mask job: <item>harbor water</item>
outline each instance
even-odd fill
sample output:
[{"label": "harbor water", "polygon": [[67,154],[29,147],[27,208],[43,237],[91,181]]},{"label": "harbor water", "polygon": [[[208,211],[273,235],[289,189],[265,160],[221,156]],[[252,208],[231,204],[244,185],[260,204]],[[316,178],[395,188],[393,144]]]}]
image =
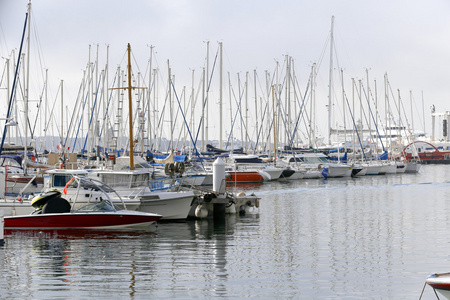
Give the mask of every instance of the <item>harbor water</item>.
[{"label": "harbor water", "polygon": [[[429,273],[450,271],[450,165],[423,165],[420,174],[406,174],[371,176],[357,178],[271,182],[258,185],[238,185],[228,187],[237,192],[254,193],[261,197],[260,207],[252,210],[244,216],[230,215],[221,221],[205,220],[160,224],[149,232],[7,232],[0,250],[0,298],[9,299],[157,299],[223,298],[228,299],[252,298],[261,299],[418,299]],[[426,287],[421,299],[437,299],[431,288]]]}]

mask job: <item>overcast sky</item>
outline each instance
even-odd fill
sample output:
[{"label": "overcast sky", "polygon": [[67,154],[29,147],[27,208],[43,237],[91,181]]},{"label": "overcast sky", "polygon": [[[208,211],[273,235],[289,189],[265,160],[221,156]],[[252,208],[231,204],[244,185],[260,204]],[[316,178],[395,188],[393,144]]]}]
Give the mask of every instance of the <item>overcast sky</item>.
[{"label": "overcast sky", "polygon": [[[392,87],[400,90],[404,99],[408,99],[411,90],[420,110],[423,91],[427,118],[429,118],[429,108],[433,103],[439,113],[450,109],[450,0],[410,1],[379,0],[375,1],[348,0],[286,1],[245,0],[211,1],[149,1],[42,0],[33,2],[32,19],[40,45],[40,57],[43,67],[48,68],[54,91],[62,78],[65,83],[65,97],[75,99],[88,58],[88,46],[99,47],[101,60],[105,60],[107,44],[110,48],[110,65],[114,68],[123,62],[127,43],[130,43],[140,69],[144,73],[149,57],[150,45],[154,45],[159,66],[162,70],[169,60],[178,85],[191,86],[192,69],[199,77],[206,58],[206,41],[210,41],[211,57],[216,53],[218,42],[223,42],[225,72],[235,73],[257,70],[262,78],[264,70],[274,71],[276,61],[283,62],[285,54],[294,58],[296,72],[300,85],[305,86],[313,63],[318,61],[322,54],[330,31],[331,16],[335,16],[335,41],[339,67],[343,69],[348,81],[352,78],[364,79],[368,68],[370,78],[382,84],[384,73],[388,74]],[[19,48],[28,0],[0,0],[0,55],[7,58],[13,49]],[[323,60],[318,80],[322,89],[327,90],[328,53]],[[428,119],[426,125],[428,133],[431,126]],[[3,71],[5,59],[0,63]]]}]

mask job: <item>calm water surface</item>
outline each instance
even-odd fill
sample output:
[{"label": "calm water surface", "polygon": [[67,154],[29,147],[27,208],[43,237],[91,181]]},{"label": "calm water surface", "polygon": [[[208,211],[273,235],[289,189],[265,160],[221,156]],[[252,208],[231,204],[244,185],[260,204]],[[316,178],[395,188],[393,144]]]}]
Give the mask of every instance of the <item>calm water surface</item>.
[{"label": "calm water surface", "polygon": [[[204,221],[157,225],[150,233],[89,233],[75,234],[48,232],[16,233],[5,236],[5,245],[0,248],[0,298],[55,299],[75,298],[80,299],[157,299],[223,298],[294,299],[418,299],[427,276],[434,272],[449,272],[450,266],[450,166],[424,165],[420,174],[373,176],[351,179],[309,180],[233,186],[234,191],[253,192],[262,198],[260,208],[244,216],[228,216],[224,222]],[[426,287],[423,299],[436,299],[430,287]]]}]

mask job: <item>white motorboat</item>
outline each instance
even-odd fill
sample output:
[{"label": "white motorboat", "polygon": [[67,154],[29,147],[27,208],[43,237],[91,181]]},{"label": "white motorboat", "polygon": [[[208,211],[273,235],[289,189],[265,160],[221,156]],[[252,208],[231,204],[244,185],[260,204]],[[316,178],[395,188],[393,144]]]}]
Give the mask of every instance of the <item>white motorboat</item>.
[{"label": "white motorboat", "polygon": [[180,190],[181,186],[178,178],[159,178],[151,179],[151,173],[143,169],[135,170],[122,170],[118,171],[112,170],[95,170],[90,172],[89,176],[96,178],[114,188],[120,196],[129,201],[138,201],[139,205],[135,209],[140,211],[157,213],[164,216],[160,219],[165,221],[172,220],[185,220],[188,216],[195,194],[191,191],[184,191]]}]

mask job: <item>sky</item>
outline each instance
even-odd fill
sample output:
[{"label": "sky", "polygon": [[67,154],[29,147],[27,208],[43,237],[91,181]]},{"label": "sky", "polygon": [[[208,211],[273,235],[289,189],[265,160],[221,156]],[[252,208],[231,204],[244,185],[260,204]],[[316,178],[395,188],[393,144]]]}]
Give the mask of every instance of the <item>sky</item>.
[{"label": "sky", "polygon": [[[434,104],[437,112],[450,111],[450,87],[449,83],[450,57],[450,0],[410,1],[394,1],[386,0],[368,1],[352,0],[284,1],[248,0],[208,1],[204,0],[172,1],[137,0],[128,2],[113,0],[106,1],[70,0],[43,0],[32,2],[32,16],[33,34],[37,42],[38,54],[34,57],[49,73],[49,87],[55,96],[60,81],[64,80],[64,98],[74,102],[88,61],[90,44],[92,61],[98,46],[100,66],[106,62],[106,48],[109,44],[109,61],[112,70],[124,63],[127,43],[131,44],[133,55],[140,70],[144,73],[149,59],[150,45],[154,46],[154,58],[162,72],[166,72],[168,59],[177,85],[191,87],[193,69],[196,87],[206,59],[206,41],[210,42],[210,56],[211,64],[219,42],[223,43],[224,71],[235,78],[238,72],[243,79],[246,72],[257,71],[261,79],[265,71],[274,72],[277,60],[281,66],[287,54],[295,60],[295,70],[300,86],[305,88],[313,63],[321,62],[317,83],[323,98],[327,98],[329,55],[325,49],[330,32],[332,15],[334,16],[335,68],[342,68],[347,84],[352,78],[364,80],[377,81],[381,94],[384,75],[388,75],[390,84],[394,90],[400,90],[402,98],[409,101],[411,94],[415,104],[415,121],[419,130],[423,130],[422,107],[422,92],[425,110],[425,131],[429,133],[431,129],[430,106]],[[0,72],[5,68],[5,57],[9,57],[12,50],[19,48],[28,0],[0,0]],[[326,112],[325,101],[317,109]]]}]

